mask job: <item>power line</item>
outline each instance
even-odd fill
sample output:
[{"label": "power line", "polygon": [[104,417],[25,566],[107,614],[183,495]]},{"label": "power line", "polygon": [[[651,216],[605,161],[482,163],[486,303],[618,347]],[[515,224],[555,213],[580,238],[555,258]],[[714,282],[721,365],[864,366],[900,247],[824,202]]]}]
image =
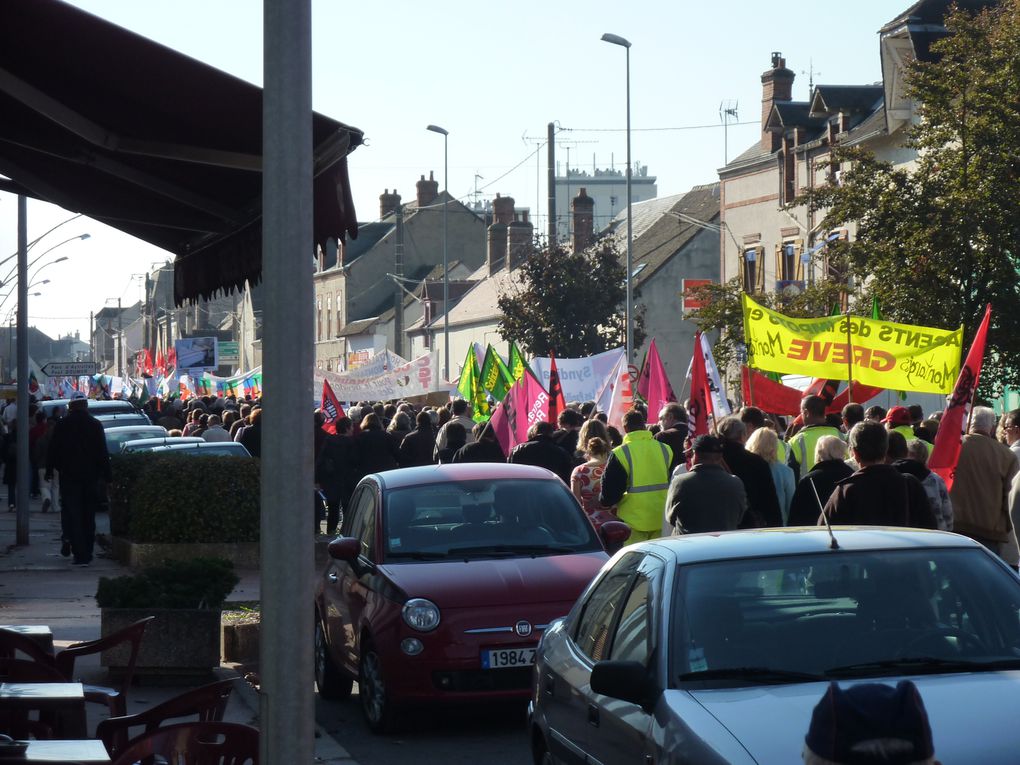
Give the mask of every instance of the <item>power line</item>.
[{"label": "power line", "polygon": [[[669,127],[632,128],[630,132],[654,132],[694,130],[716,128],[720,128],[724,126],[720,124],[707,124],[705,125],[700,125]],[[564,131],[585,132],[626,132],[626,128],[563,128]],[[759,124],[758,121],[731,122],[730,125],[742,125]]]}]

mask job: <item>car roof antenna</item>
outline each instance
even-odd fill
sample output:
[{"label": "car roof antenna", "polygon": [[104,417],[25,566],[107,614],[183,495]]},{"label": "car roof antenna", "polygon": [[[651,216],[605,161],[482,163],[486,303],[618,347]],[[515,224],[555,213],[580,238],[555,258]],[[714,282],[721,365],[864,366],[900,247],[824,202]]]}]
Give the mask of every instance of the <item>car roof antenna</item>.
[{"label": "car roof antenna", "polygon": [[840,549],[837,541],[833,533],[831,525],[822,505],[817,489],[812,479],[808,477],[808,482],[810,483],[820,510],[821,516],[824,521],[831,540],[830,549]]}]

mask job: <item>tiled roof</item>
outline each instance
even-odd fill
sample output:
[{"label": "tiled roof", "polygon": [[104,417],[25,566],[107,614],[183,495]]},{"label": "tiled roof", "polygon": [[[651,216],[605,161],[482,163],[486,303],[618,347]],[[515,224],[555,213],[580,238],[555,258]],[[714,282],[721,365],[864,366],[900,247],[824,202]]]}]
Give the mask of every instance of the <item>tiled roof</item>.
[{"label": "tiled roof", "polygon": [[734,171],[767,159],[775,153],[764,148],[759,139],[749,148],[728,163],[717,171],[721,174]]},{"label": "tiled roof", "polygon": [[766,125],[769,130],[782,130],[798,127],[817,132],[824,128],[826,121],[825,117],[815,117],[811,115],[810,104],[806,102],[778,102],[774,104]]},{"label": "tiled roof", "polygon": [[[466,281],[450,283],[450,301],[453,305],[449,314],[449,324],[453,326],[461,324],[470,324],[501,316],[496,304],[499,296],[505,289],[511,274],[505,268],[496,273],[493,277],[489,277],[487,264],[483,264]],[[420,319],[408,327],[408,330],[424,328],[424,319]],[[441,323],[443,314],[439,313],[433,320],[433,324]],[[463,296],[457,301],[458,292]]]},{"label": "tiled roof", "polygon": [[882,84],[849,86],[820,85],[816,87],[810,105],[810,111],[812,115],[822,118],[826,115],[841,112],[871,112],[880,104],[884,96],[884,88]]}]

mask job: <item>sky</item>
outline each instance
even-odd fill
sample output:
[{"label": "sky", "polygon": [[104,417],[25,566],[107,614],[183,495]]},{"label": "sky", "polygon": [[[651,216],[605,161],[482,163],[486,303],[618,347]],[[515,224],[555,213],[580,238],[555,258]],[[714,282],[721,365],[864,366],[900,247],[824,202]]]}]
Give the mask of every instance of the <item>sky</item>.
[{"label": "sky", "polygon": [[[358,220],[378,219],[380,193],[395,188],[405,201],[413,200],[417,178],[432,171],[443,189],[443,137],[424,129],[432,123],[448,129],[448,189],[464,200],[512,196],[518,207],[530,207],[536,227],[544,226],[547,123],[557,124],[557,162],[584,169],[626,166],[626,49],[599,40],[606,31],[630,40],[632,160],[656,176],[659,196],[681,193],[695,185],[714,182],[727,150],[731,160],[760,137],[761,73],[770,67],[771,51],[780,51],[795,74],[794,100],[807,100],[812,71],[815,84],[868,84],[881,80],[877,30],[911,4],[908,0],[859,0],[851,5],[821,5],[797,12],[757,0],[718,0],[714,2],[545,2],[469,3],[460,1],[365,3],[313,0],[313,107],[322,114],[363,130],[367,141],[348,158]],[[90,314],[121,299],[126,306],[143,297],[143,276],[173,255],[88,219],[78,218],[45,235],[29,253],[30,283],[29,322],[54,338],[77,331],[87,338]],[[253,0],[72,0],[74,5],[255,84],[262,84],[262,4]],[[0,301],[9,291],[5,277],[15,260],[1,261],[16,250],[16,197],[0,192]],[[28,237],[30,242],[75,214],[43,203],[29,202]],[[724,131],[720,108],[736,108],[737,116]],[[0,323],[15,304],[13,296],[0,304]],[[90,238],[63,241],[87,233]]]}]

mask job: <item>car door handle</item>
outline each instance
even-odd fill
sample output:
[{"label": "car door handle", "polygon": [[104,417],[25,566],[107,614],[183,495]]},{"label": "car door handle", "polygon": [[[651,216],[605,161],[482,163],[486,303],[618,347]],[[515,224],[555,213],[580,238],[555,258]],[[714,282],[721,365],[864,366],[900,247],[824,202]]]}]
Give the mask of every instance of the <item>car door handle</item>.
[{"label": "car door handle", "polygon": [[599,727],[599,712],[598,707],[593,704],[589,704],[588,709],[588,723],[594,727]]},{"label": "car door handle", "polygon": [[335,583],[339,582],[338,581],[338,575],[334,572],[332,572],[328,574],[328,578],[330,582]]}]

